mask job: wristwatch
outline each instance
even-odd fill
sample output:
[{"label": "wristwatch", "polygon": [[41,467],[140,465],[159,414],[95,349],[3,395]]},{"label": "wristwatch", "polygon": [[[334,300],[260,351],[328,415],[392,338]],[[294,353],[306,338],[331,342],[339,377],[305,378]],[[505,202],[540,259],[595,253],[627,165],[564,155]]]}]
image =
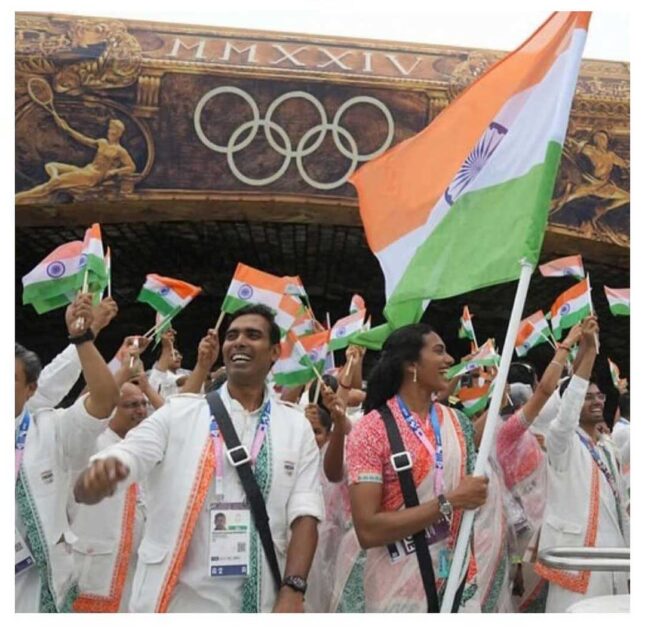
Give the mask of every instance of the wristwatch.
[{"label": "wristwatch", "polygon": [[300,593],[304,595],[307,589],[307,583],[306,579],[299,576],[286,576],[283,578],[282,585],[287,586]]},{"label": "wristwatch", "polygon": [[93,341],[96,337],[90,327],[83,333],[79,335],[73,336],[67,336],[70,343],[78,346],[79,345],[89,341]]},{"label": "wristwatch", "polygon": [[450,523],[452,522],[453,512],[453,507],[444,494],[438,495],[439,508],[440,512],[446,520]]}]

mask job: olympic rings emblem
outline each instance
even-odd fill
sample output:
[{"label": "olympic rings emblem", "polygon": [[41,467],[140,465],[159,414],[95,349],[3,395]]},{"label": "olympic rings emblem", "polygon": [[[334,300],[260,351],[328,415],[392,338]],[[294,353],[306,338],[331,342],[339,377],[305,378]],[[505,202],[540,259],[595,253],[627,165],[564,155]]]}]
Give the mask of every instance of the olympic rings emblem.
[{"label": "olympic rings emblem", "polygon": [[[285,174],[294,158],[300,175],[310,186],[320,190],[329,190],[337,188],[344,184],[354,172],[359,164],[379,156],[389,148],[394,137],[394,121],[391,113],[385,104],[375,98],[368,96],[353,97],[344,102],[337,110],[331,123],[321,102],[315,97],[305,91],[292,91],[279,96],[269,105],[264,118],[261,118],[258,105],[248,92],[233,86],[221,86],[208,91],[199,101],[194,112],[194,122],[195,130],[201,142],[207,147],[215,152],[226,155],[229,168],[238,180],[250,186],[266,186],[278,180]],[[226,145],[217,144],[207,137],[202,126],[203,110],[212,99],[222,94],[233,94],[243,99],[251,109],[253,119],[238,126],[231,135]],[[372,105],[382,113],[387,123],[387,136],[378,149],[368,154],[359,153],[356,141],[352,134],[340,124],[341,119],[348,109],[361,103]],[[283,157],[282,164],[275,173],[263,178],[251,178],[241,172],[236,163],[234,156],[248,146],[255,139],[260,128],[263,128],[265,138],[274,151]],[[272,120],[277,108],[286,101],[291,99],[303,99],[312,104],[320,117],[320,123],[309,129],[299,140],[294,151],[291,140],[284,128]],[[303,159],[312,154],[320,147],[330,131],[335,145],[339,152],[351,162],[343,177],[331,182],[320,182],[312,178],[305,169]],[[276,140],[276,136],[280,138],[281,145]],[[247,137],[240,139],[245,132]]]}]

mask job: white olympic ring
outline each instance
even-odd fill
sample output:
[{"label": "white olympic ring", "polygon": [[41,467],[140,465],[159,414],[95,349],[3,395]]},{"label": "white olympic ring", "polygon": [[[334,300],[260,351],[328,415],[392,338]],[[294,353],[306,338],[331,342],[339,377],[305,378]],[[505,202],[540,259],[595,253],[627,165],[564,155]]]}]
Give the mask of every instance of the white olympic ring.
[{"label": "white olympic ring", "polygon": [[[207,147],[215,152],[226,155],[230,170],[237,179],[250,186],[265,186],[277,181],[285,174],[294,158],[301,177],[312,187],[322,190],[330,190],[344,185],[360,163],[368,161],[380,155],[389,148],[394,137],[394,121],[391,113],[385,104],[375,98],[368,96],[351,97],[338,108],[331,123],[328,122],[327,114],[321,102],[315,97],[305,91],[292,91],[279,96],[269,105],[264,118],[260,117],[258,105],[249,93],[234,86],[221,86],[208,91],[199,101],[194,111],[194,122],[195,130],[201,142]],[[253,118],[237,127],[230,137],[226,145],[217,144],[206,136],[201,121],[204,108],[211,99],[221,94],[232,94],[240,97],[250,106]],[[340,125],[341,118],[350,107],[362,103],[372,105],[382,113],[387,123],[387,136],[379,148],[368,154],[360,154],[354,137],[346,128]],[[250,145],[257,135],[259,128],[263,128],[265,137],[271,148],[284,158],[283,162],[276,172],[264,178],[251,178],[242,173],[235,162],[234,155]],[[299,140],[295,150],[287,133],[282,126],[272,120],[273,115],[278,107],[289,99],[304,99],[315,107],[320,117],[320,123],[309,129]],[[312,154],[323,144],[329,130],[339,152],[350,161],[349,167],[343,176],[333,182],[321,182],[314,179],[307,173],[302,159]],[[276,142],[275,132],[282,141],[282,146]],[[248,130],[249,134],[240,141],[241,136]],[[315,139],[308,147],[308,142],[317,135]]]}]

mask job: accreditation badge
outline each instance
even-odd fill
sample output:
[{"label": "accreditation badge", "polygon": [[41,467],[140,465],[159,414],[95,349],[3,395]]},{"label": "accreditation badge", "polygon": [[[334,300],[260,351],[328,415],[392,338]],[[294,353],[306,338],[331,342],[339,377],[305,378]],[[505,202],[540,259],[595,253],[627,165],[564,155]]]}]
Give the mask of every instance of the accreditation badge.
[{"label": "accreditation badge", "polygon": [[[416,549],[414,543],[413,536],[409,536],[399,541],[387,545],[386,548],[388,552],[391,563],[395,563],[405,556],[416,553]],[[444,518],[436,523],[429,526],[426,530],[425,536],[427,545],[430,547],[435,544],[448,538],[450,533],[450,528],[448,523]]]},{"label": "accreditation badge", "polygon": [[242,503],[217,503],[211,505],[209,509],[210,534],[209,555],[209,577],[244,577],[248,576],[250,541],[251,513],[247,505]]},{"label": "accreditation badge", "polygon": [[15,528],[15,576],[30,568],[35,562],[33,557],[27,545],[19,531]]}]

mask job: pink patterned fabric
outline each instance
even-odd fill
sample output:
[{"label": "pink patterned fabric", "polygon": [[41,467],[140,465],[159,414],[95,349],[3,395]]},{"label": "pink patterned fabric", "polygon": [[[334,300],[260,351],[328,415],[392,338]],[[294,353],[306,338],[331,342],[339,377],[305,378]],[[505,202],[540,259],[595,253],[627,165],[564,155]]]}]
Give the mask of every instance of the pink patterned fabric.
[{"label": "pink patterned fabric", "polygon": [[[383,484],[382,504],[386,511],[396,510],[402,505],[403,501],[398,478],[390,462],[391,451],[384,424],[377,410],[373,411],[362,417],[354,427],[348,437],[347,456],[348,479],[350,484],[362,482],[378,482]],[[412,457],[414,483],[418,486],[434,463],[427,451],[407,425],[394,398],[387,402],[397,423],[406,449]],[[436,446],[433,430],[427,426],[426,416],[421,419],[413,412],[414,417],[423,428],[431,444]],[[439,421],[443,425],[444,415],[441,406],[437,405]]]},{"label": "pink patterned fabric", "polygon": [[520,412],[516,412],[500,426],[497,437],[497,458],[502,469],[506,486],[510,489],[519,482],[526,478],[538,468],[543,460],[544,454],[534,436],[530,432],[520,417]]}]

